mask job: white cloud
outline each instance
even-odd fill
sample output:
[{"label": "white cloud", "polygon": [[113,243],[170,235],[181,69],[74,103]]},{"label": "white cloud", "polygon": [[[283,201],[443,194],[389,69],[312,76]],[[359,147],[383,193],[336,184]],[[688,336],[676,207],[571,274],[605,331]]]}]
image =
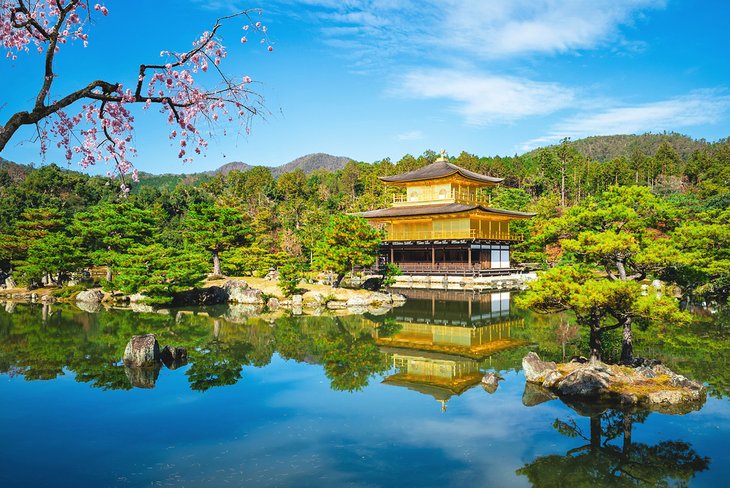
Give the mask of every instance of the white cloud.
[{"label": "white cloud", "polygon": [[523,0],[471,1],[451,0],[444,6],[445,12],[444,20],[449,42],[453,45],[485,57],[509,56],[530,53],[554,53],[596,48],[610,41],[619,39],[619,26],[631,23],[635,15],[643,9],[664,6],[664,0],[595,0],[588,2],[581,0]]},{"label": "white cloud", "polygon": [[424,139],[424,134],[419,129],[410,131],[398,134],[395,136],[395,140],[400,141],[415,141]]},{"label": "white cloud", "polygon": [[380,57],[396,52],[422,55],[432,57],[441,53],[457,56],[460,52],[487,58],[511,57],[515,55],[557,53],[594,48],[608,44],[625,45],[619,32],[621,26],[630,25],[643,10],[663,7],[666,0],[496,0],[350,0],[344,1],[322,0],[278,0],[286,5],[302,4],[319,9],[315,21],[322,24],[325,39],[354,41],[359,48],[357,55]]},{"label": "white cloud", "polygon": [[398,87],[391,92],[395,95],[413,98],[436,99],[445,99],[454,102],[454,109],[464,117],[468,123],[478,125],[492,122],[511,121],[530,116],[549,114],[569,106],[575,97],[573,91],[556,83],[541,82],[520,78],[477,73],[473,74],[443,69],[413,71],[402,78]]},{"label": "white cloud", "polygon": [[548,135],[527,141],[520,146],[521,150],[526,151],[541,145],[554,143],[565,137],[578,138],[594,135],[637,134],[651,132],[671,131],[700,125],[720,123],[730,110],[730,96],[724,90],[694,90],[687,95],[631,106],[597,108],[594,113],[577,114],[554,125]]}]

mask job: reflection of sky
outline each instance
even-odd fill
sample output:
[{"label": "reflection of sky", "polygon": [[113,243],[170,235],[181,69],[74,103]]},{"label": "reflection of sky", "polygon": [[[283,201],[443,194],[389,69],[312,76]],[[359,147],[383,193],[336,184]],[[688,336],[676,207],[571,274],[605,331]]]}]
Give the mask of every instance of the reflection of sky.
[{"label": "reflection of sky", "polygon": [[[266,368],[244,368],[242,380],[234,386],[214,388],[203,393],[190,391],[184,370],[162,370],[156,388],[150,390],[102,391],[71,381],[70,374],[59,380],[28,382],[19,377],[0,380],[0,486],[46,486],[55,484],[81,486],[147,486],[156,481],[162,486],[269,486],[528,486],[527,477],[516,476],[514,471],[546,454],[563,454],[585,442],[561,436],[551,426],[555,418],[575,418],[586,432],[589,423],[556,400],[529,409],[520,403],[525,382],[521,374],[508,373],[496,393],[490,395],[477,386],[450,400],[445,414],[434,399],[410,390],[381,384],[376,377],[362,392],[349,393],[332,391],[321,366],[285,361],[276,356]],[[711,398],[703,411],[683,416],[650,415],[644,424],[634,424],[633,441],[652,445],[666,439],[688,441],[700,455],[712,457],[710,472],[697,475],[692,486],[712,486],[730,475],[725,443],[729,430],[730,402]]]}]

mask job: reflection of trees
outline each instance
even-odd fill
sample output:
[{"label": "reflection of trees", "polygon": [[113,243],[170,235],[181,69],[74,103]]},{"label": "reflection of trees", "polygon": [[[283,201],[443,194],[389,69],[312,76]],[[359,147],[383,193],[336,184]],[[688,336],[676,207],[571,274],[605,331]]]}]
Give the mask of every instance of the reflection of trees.
[{"label": "reflection of trees", "polygon": [[658,358],[674,371],[707,384],[709,394],[717,398],[730,397],[730,327],[730,307],[723,307],[715,314],[695,315],[695,321],[690,327],[667,327],[636,331],[635,342],[640,354],[646,357]]},{"label": "reflection of trees", "polygon": [[[681,441],[663,441],[653,446],[632,441],[633,423],[644,423],[649,412],[634,412],[609,409],[601,413],[592,413],[589,418],[589,428],[586,433],[574,419],[565,421],[556,419],[553,426],[557,431],[566,436],[584,441],[583,445],[569,450],[564,456],[556,455],[541,456],[518,470],[517,474],[526,476],[534,487],[591,486],[632,487],[637,486],[685,486],[695,474],[708,468],[710,462],[709,458],[700,456],[688,443]],[[620,437],[622,441],[620,445],[611,443]]]},{"label": "reflection of trees", "polygon": [[253,349],[251,344],[240,342],[225,343],[217,340],[213,340],[205,346],[196,350],[193,359],[193,363],[186,373],[189,378],[191,389],[195,390],[204,391],[216,386],[222,386],[235,384],[240,379],[243,366],[249,363],[249,355]]},{"label": "reflection of trees", "polygon": [[360,331],[353,333],[346,329],[341,319],[335,318],[338,333],[328,337],[322,358],[326,376],[331,380],[331,387],[335,390],[355,391],[364,388],[372,375],[386,371],[388,367],[384,357],[375,343],[371,334],[367,331]]},{"label": "reflection of trees", "polygon": [[[169,344],[188,349],[192,361],[199,363],[190,376],[196,389],[207,389],[207,385],[230,384],[239,378],[241,366],[251,358],[260,364],[267,364],[273,352],[273,345],[257,351],[248,341],[255,335],[250,327],[226,324],[224,336],[220,341],[214,340],[211,318],[206,315],[186,314],[177,317],[169,314],[137,313],[126,310],[106,310],[93,314],[80,311],[71,306],[55,305],[44,321],[41,306],[22,305],[15,308],[12,314],[0,313],[0,371],[23,375],[27,380],[52,379],[63,374],[65,369],[75,373],[76,380],[104,389],[131,389],[130,381],[120,361],[125,346],[131,336],[144,333],[154,333],[162,345]],[[265,346],[267,338],[258,342]],[[255,329],[269,331],[268,327]]]},{"label": "reflection of trees", "polygon": [[157,375],[140,379],[124,369],[120,361],[125,346],[131,336],[144,333],[154,333],[160,343],[187,348],[190,365],[186,372],[192,389],[204,391],[213,387],[235,384],[241,377],[245,365],[262,366],[268,364],[277,347],[283,357],[301,361],[321,363],[334,389],[351,391],[363,388],[371,376],[387,369],[385,361],[375,344],[371,334],[373,323],[361,317],[330,317],[282,318],[273,325],[259,318],[249,318],[240,323],[232,323],[208,314],[218,315],[213,308],[201,313],[191,310],[171,314],[138,313],[127,310],[105,310],[91,314],[66,305],[55,305],[44,315],[41,306],[21,305],[14,309],[12,314],[0,312],[0,371],[23,375],[27,379],[53,379],[67,371],[73,372],[77,380],[101,389],[130,389],[133,384],[153,387]]},{"label": "reflection of trees", "polygon": [[282,357],[299,361],[317,362],[322,364],[333,389],[350,391],[359,390],[365,387],[373,375],[386,371],[388,366],[384,356],[380,352],[372,336],[372,323],[360,315],[348,317],[330,317],[284,318],[277,320],[275,330],[277,348]]}]

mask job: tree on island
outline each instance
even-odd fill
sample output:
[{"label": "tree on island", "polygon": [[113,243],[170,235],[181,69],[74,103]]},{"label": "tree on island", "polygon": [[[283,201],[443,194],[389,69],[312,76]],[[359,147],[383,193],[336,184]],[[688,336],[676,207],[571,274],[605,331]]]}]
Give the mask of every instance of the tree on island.
[{"label": "tree on island", "polygon": [[[639,282],[624,280],[611,280],[598,276],[595,271],[584,266],[563,265],[551,269],[540,275],[539,279],[530,285],[530,290],[523,295],[516,297],[516,303],[521,307],[529,308],[541,313],[555,313],[569,310],[574,312],[578,325],[589,328],[589,346],[591,359],[599,361],[603,358],[602,337],[605,332],[625,326],[626,321],[640,321],[647,324],[659,324],[670,323],[681,325],[689,322],[689,314],[680,311],[674,298],[649,294],[644,297]],[[627,362],[623,359],[624,343],[622,349],[622,362]]]},{"label": "tree on island", "polygon": [[382,240],[382,232],[373,227],[363,218],[351,215],[334,215],[325,229],[322,238],[315,246],[313,264],[315,268],[336,273],[337,277],[333,286],[338,287],[347,272],[351,272],[356,266],[370,266],[375,263],[377,250]]},{"label": "tree on island", "polygon": [[[193,48],[183,52],[161,51],[161,62],[140,64],[138,73],[130,73],[132,82],[125,86],[122,82],[97,79],[75,90],[62,94],[53,92],[55,79],[59,76],[54,65],[58,54],[74,41],[88,46],[89,35],[84,32],[85,24],[96,11],[106,17],[109,12],[105,6],[82,0],[0,0],[0,31],[2,35],[2,46],[11,60],[33,49],[43,56],[43,76],[34,101],[28,109],[14,113],[0,125],[0,153],[22,126],[36,126],[42,154],[47,151],[50,137],[54,137],[69,163],[77,156],[83,168],[101,161],[113,162],[117,175],[122,176],[122,189],[127,190],[123,177],[133,170],[129,159],[137,152],[132,145],[134,118],[131,108],[135,104],[147,108],[157,105],[173,128],[168,136],[179,141],[178,157],[184,161],[190,160],[190,152],[200,154],[208,144],[201,124],[223,119],[229,122],[239,118],[246,126],[261,104],[261,98],[248,88],[252,80],[247,76],[237,78],[223,74],[219,67],[228,52],[217,36],[224,22],[237,17],[245,19],[244,29],[258,32],[267,43],[266,28],[251,19],[249,10],[219,18],[212,27],[193,42]],[[203,88],[199,81],[209,69],[219,80],[219,86],[212,89]],[[77,111],[70,111],[76,102],[84,103]],[[136,179],[136,170],[131,176]]]},{"label": "tree on island", "polygon": [[666,321],[684,323],[689,318],[678,310],[676,301],[668,297],[642,296],[639,283],[651,273],[658,274],[676,261],[679,257],[666,232],[676,224],[675,214],[672,208],[644,187],[613,187],[598,198],[589,198],[580,205],[571,208],[536,238],[544,244],[561,246],[563,263],[541,275],[528,293],[517,299],[522,305],[541,312],[574,311],[579,324],[590,328],[590,346],[592,359],[601,359],[601,333],[618,327],[623,328],[621,362],[627,364],[633,362],[633,343],[632,324],[636,319],[648,322]]}]

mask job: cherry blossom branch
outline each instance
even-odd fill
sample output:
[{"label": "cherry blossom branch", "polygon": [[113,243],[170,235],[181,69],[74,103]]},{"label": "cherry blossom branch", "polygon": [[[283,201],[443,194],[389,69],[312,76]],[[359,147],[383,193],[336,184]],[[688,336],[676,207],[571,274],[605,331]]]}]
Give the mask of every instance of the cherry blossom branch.
[{"label": "cherry blossom branch", "polygon": [[[70,40],[77,40],[88,46],[88,36],[83,31],[85,22],[79,14],[82,9],[87,11],[86,20],[90,20],[92,7],[86,0],[0,0],[0,40],[8,58],[17,59],[17,55],[35,45],[40,54],[44,54],[44,78],[31,110],[15,112],[0,128],[0,153],[22,126],[34,124],[37,128],[42,154],[46,152],[49,133],[57,139],[56,147],[64,149],[69,164],[76,153],[81,157],[80,163],[84,168],[102,160],[114,162],[116,174],[123,178],[133,167],[128,158],[137,152],[131,145],[135,119],[127,106],[140,103],[146,109],[155,104],[167,115],[167,123],[179,127],[170,132],[169,139],[179,139],[179,158],[190,161],[187,151],[191,145],[197,155],[207,146],[207,141],[198,128],[198,118],[214,124],[223,115],[229,123],[238,120],[248,129],[250,118],[260,113],[256,107],[263,105],[262,97],[247,88],[252,81],[247,75],[238,81],[224,74],[219,65],[228,53],[217,36],[224,22],[243,15],[249,22],[242,27],[261,33],[262,42],[268,43],[265,26],[253,21],[250,14],[259,10],[240,12],[217,19],[211,30],[203,33],[190,50],[180,53],[162,51],[160,56],[171,58],[166,64],[141,64],[133,92],[117,82],[97,80],[56,100],[50,98],[55,75],[54,62],[60,47]],[[207,72],[211,64],[223,85],[212,90],[201,87],[196,78],[202,72]],[[75,116],[65,112],[73,103],[88,100]],[[106,16],[109,10],[96,3],[92,9]],[[87,126],[80,131],[81,139],[76,135],[75,127]],[[248,42],[244,35],[240,42]]]}]

